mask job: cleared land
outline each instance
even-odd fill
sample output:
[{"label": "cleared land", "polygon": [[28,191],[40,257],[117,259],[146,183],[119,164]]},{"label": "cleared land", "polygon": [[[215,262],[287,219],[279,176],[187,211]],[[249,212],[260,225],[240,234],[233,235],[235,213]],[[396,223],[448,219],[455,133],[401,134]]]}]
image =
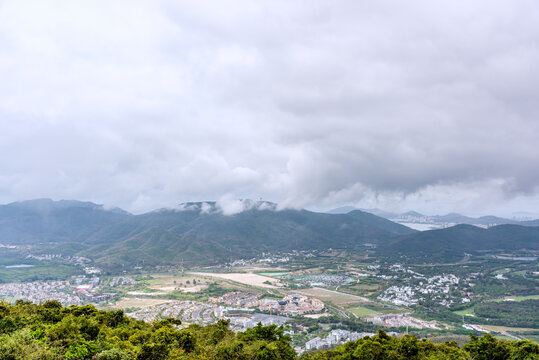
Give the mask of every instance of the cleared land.
[{"label": "cleared land", "polygon": [[[274,289],[278,287],[272,284],[277,283],[277,280],[273,278],[252,273],[210,273],[192,272],[188,274],[209,277],[218,278],[232,281],[252,286],[263,288],[270,288]],[[265,283],[266,282],[271,282],[271,284]]]},{"label": "cleared land", "polygon": [[[170,293],[174,291],[181,291],[187,293],[196,293],[208,288],[207,279],[190,275],[192,274],[180,274],[176,275],[170,274],[153,274],[148,286],[151,289],[159,292]],[[150,293],[146,295],[154,295],[157,293]]]},{"label": "cleared land", "polygon": [[128,295],[139,296],[161,296],[166,294],[166,292],[151,292],[135,291],[131,291],[127,293]]},{"label": "cleared land", "polygon": [[356,307],[352,307],[345,309],[360,318],[366,318],[379,316],[387,314],[395,313],[399,313],[400,312],[393,309],[381,308],[383,307],[381,307],[373,309],[373,308],[363,306],[360,306]]},{"label": "cleared land", "polygon": [[335,291],[325,289],[321,288],[311,288],[307,289],[300,289],[291,291],[291,293],[296,293],[307,296],[317,298],[324,302],[330,302],[338,306],[347,307],[356,304],[372,303],[372,301],[366,298],[354,295],[342,293]]},{"label": "cleared land", "polygon": [[501,299],[495,301],[515,301],[517,302],[527,300],[537,300],[539,299],[539,295],[530,295],[526,296],[511,296]]},{"label": "cleared land", "polygon": [[475,316],[474,311],[474,307],[471,307],[463,310],[455,311],[453,312],[457,315],[463,316],[461,315],[468,316]]},{"label": "cleared land", "polygon": [[518,332],[533,331],[537,331],[537,329],[527,328],[507,327],[503,326],[487,325],[480,325],[483,327],[489,330],[490,330],[503,333],[508,332]]},{"label": "cleared land", "polygon": [[160,304],[171,302],[173,300],[162,299],[148,298],[126,297],[118,301],[111,307],[120,309],[131,308],[135,307],[136,308],[144,308]]}]

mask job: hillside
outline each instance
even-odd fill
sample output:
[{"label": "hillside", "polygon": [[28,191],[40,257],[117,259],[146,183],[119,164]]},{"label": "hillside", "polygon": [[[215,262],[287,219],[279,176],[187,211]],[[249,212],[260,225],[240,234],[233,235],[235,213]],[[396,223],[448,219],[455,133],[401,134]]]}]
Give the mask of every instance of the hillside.
[{"label": "hillside", "polygon": [[118,209],[108,210],[97,204],[74,201],[54,201],[45,199],[16,203],[0,206],[0,243],[15,245],[27,245],[47,251],[76,253],[93,259],[105,266],[137,265],[142,263],[150,265],[187,264],[205,264],[256,256],[263,252],[274,252],[294,250],[311,250],[333,248],[353,248],[365,242],[378,243],[389,241],[397,236],[416,232],[404,226],[362,211],[353,211],[347,214],[328,214],[311,212],[306,210],[277,210],[276,204],[246,200],[241,203],[243,210],[233,215],[224,215],[224,210],[214,202],[184,203],[173,209],[163,209],[139,215],[132,215]]},{"label": "hillside", "polygon": [[85,242],[90,237],[101,229],[129,218],[131,214],[119,209],[106,210],[103,206],[88,202],[72,201],[53,201],[48,198],[28,201],[11,203],[6,205],[0,205],[0,244],[25,245],[33,245],[43,243],[72,242]]},{"label": "hillside", "polygon": [[98,242],[98,238],[110,239],[110,245],[101,245],[86,251],[99,263],[107,265],[144,260],[147,264],[210,263],[257,256],[262,252],[274,252],[296,250],[309,250],[333,248],[353,248],[365,242],[384,242],[396,236],[415,232],[409,228],[361,211],[335,215],[299,210],[250,209],[234,215],[226,216],[215,210],[215,204],[211,204],[211,210],[201,211],[201,205],[193,206],[187,210],[163,210],[137,216],[103,230],[96,234],[93,242]]},{"label": "hillside", "polygon": [[[364,211],[393,221],[402,222],[434,223],[441,224],[459,224],[478,225],[491,226],[509,224],[527,226],[539,226],[539,219],[522,221],[494,216],[490,215],[478,217],[471,217],[455,213],[451,213],[444,215],[425,215],[414,211],[410,211],[403,213],[396,213],[388,212],[378,209],[362,209]],[[355,208],[348,206],[331,210],[330,213],[344,213],[352,211]]]},{"label": "hillside", "polygon": [[495,359],[505,360],[514,359],[536,359],[539,354],[539,345],[530,341],[510,341],[498,340],[489,335],[479,337],[471,336],[470,342],[460,349],[455,342],[436,344],[427,339],[418,340],[415,336],[407,335],[400,338],[389,335],[381,330],[375,335],[344,344],[333,350],[306,353],[298,357],[292,346],[292,338],[285,333],[283,328],[272,325],[265,327],[260,324],[243,332],[236,333],[229,329],[229,321],[221,320],[208,326],[192,325],[180,329],[181,320],[168,318],[150,324],[130,318],[121,310],[111,311],[98,310],[93,305],[63,307],[58,301],[48,301],[40,305],[19,301],[16,305],[0,304],[0,359],[69,359],[122,360],[133,359],[144,360],[191,359],[224,360],[269,359],[273,360],[388,359]]},{"label": "hillside", "polygon": [[466,253],[477,254],[482,251],[507,250],[511,251],[526,250],[539,250],[539,227],[529,227],[517,225],[501,225],[485,229],[469,225],[458,225],[448,228],[421,232],[400,237],[392,242],[381,245],[377,252],[382,255],[419,262],[453,262],[462,260]]}]

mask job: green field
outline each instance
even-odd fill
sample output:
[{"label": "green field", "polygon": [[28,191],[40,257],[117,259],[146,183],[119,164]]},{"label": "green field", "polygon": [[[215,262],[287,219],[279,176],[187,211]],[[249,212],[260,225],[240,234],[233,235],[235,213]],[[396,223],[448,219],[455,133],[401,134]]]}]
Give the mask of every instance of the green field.
[{"label": "green field", "polygon": [[493,300],[497,302],[506,301],[513,301],[518,302],[526,300],[539,300],[539,295],[528,295],[526,296],[511,296],[500,299]]},{"label": "green field", "polygon": [[79,267],[57,264],[48,264],[46,265],[38,265],[33,267],[13,268],[0,267],[0,283],[23,282],[43,281],[50,280],[62,280],[78,274],[82,274],[83,270]]},{"label": "green field", "polygon": [[355,315],[360,318],[366,318],[378,316],[392,313],[396,313],[396,311],[394,310],[380,307],[368,306],[353,306],[355,307],[346,308],[346,312],[347,311]]},{"label": "green field", "polygon": [[461,316],[475,316],[474,311],[474,307],[469,307],[471,308],[463,309],[465,310],[454,311],[455,314]]}]

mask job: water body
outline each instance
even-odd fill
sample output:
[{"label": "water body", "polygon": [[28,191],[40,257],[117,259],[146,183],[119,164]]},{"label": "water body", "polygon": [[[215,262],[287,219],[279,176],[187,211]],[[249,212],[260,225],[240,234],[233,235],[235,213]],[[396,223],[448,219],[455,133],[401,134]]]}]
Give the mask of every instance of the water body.
[{"label": "water body", "polygon": [[18,264],[14,265],[10,265],[4,267],[6,268],[30,268],[35,266],[36,265],[24,264]]},{"label": "water body", "polygon": [[406,226],[415,230],[421,231],[425,231],[439,229],[443,227],[441,224],[425,223],[404,222],[396,220],[391,220],[393,221],[405,226]]}]

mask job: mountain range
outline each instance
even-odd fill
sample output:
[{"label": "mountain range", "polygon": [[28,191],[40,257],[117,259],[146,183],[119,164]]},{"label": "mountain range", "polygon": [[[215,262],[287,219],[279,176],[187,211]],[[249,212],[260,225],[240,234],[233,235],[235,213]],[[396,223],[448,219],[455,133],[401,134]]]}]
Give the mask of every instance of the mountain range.
[{"label": "mountain range", "polygon": [[110,209],[88,202],[41,199],[0,205],[0,244],[19,246],[31,252],[60,252],[66,255],[83,255],[108,268],[144,264],[153,266],[179,264],[191,265],[213,264],[240,258],[250,258],[265,252],[284,252],[294,250],[321,250],[330,248],[355,250],[365,243],[375,243],[377,255],[393,258],[398,257],[417,262],[434,261],[458,261],[468,253],[475,253],[485,250],[539,250],[539,227],[512,225],[495,226],[487,230],[467,225],[461,225],[439,230],[419,232],[371,213],[355,210],[342,214],[319,213],[305,210],[279,209],[275,203],[247,200],[239,202],[241,209],[231,212],[215,201],[184,203],[170,209],[162,209],[138,215],[134,215],[120,209]]},{"label": "mountain range", "polygon": [[379,255],[388,256],[394,259],[400,259],[405,262],[424,263],[444,263],[461,261],[470,255],[477,255],[502,251],[511,252],[536,253],[539,249],[539,227],[534,227],[509,224],[494,226],[487,229],[465,224],[461,224],[443,229],[424,231],[402,236],[380,245],[377,251]]},{"label": "mountain range", "polygon": [[389,212],[387,211],[375,208],[367,209],[360,209],[350,206],[344,206],[335,209],[329,210],[328,213],[335,214],[344,214],[355,210],[359,210],[373,214],[393,221],[402,222],[414,222],[440,224],[463,224],[489,226],[493,226],[506,224],[510,224],[528,226],[539,226],[539,219],[531,220],[521,220],[509,219],[490,215],[478,217],[475,218],[456,213],[451,213],[444,215],[425,215],[415,211],[410,211],[402,213]]},{"label": "mountain range", "polygon": [[97,262],[109,267],[142,262],[153,265],[164,265],[182,263],[215,263],[231,259],[251,257],[267,252],[337,248],[354,248],[363,243],[379,243],[402,235],[414,233],[412,229],[371,214],[360,211],[353,211],[347,214],[333,215],[302,210],[277,210],[275,204],[264,202],[243,201],[244,211],[231,215],[224,215],[222,208],[214,202],[183,203],[172,209],[162,209],[139,215],[133,215],[117,209],[110,210],[96,204],[72,201],[33,200],[0,206],[0,243],[14,245],[31,245],[35,247],[69,251],[73,254],[88,256]]}]

